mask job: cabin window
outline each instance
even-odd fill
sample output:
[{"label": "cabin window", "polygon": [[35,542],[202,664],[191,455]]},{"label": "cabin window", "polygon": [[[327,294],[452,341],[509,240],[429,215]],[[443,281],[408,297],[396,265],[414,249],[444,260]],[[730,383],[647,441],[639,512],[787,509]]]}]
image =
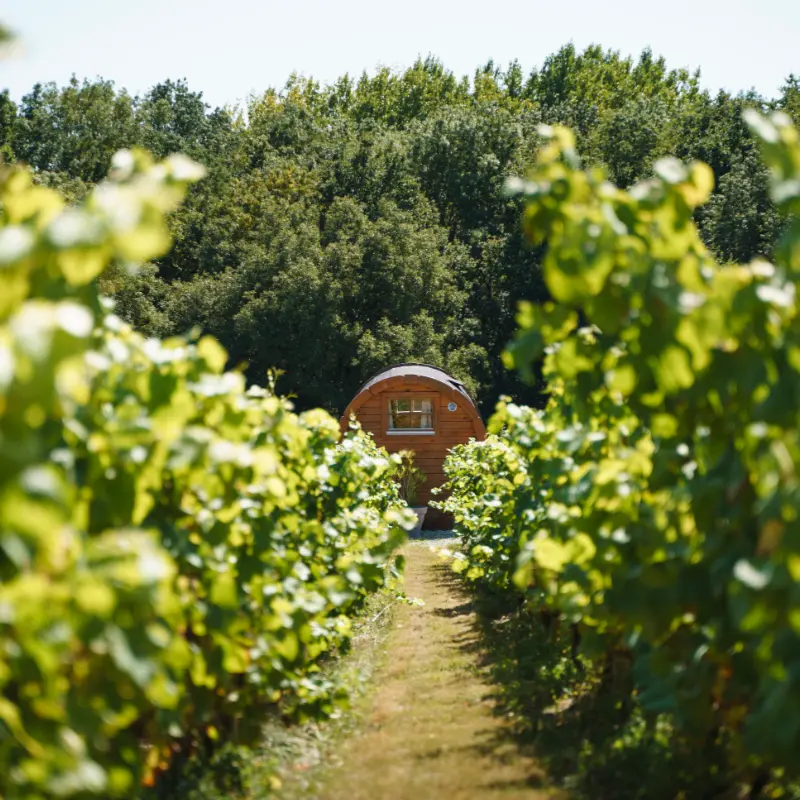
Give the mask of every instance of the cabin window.
[{"label": "cabin window", "polygon": [[429,398],[399,398],[389,400],[389,432],[418,433],[433,433],[433,401]]}]

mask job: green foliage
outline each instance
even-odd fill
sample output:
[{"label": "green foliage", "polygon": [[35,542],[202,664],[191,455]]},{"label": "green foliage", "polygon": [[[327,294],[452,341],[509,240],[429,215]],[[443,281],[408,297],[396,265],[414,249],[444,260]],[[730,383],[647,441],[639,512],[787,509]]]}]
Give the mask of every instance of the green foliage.
[{"label": "green foliage", "polygon": [[529,179],[518,184],[528,200],[523,223],[529,236],[548,245],[542,270],[554,302],[521,307],[518,333],[506,361],[524,372],[543,354],[549,399],[543,411],[501,401],[491,423],[489,440],[456,448],[445,464],[452,496],[442,505],[455,514],[465,545],[455,565],[471,578],[514,593],[580,627],[584,652],[589,656],[632,655],[637,701],[646,714],[664,714],[696,748],[723,742],[740,779],[774,767],[796,775],[800,730],[800,537],[797,526],[799,446],[797,288],[800,271],[800,136],[784,113],[767,118],[748,110],[745,119],[766,160],[771,201],[790,218],[772,264],[760,258],[744,265],[720,266],[702,243],[692,216],[712,191],[713,176],[709,166],[666,158],[654,163],[655,176],[626,192],[612,186],[601,169],[581,170],[572,133],[559,127],[541,130],[547,142]]},{"label": "green foliage", "polygon": [[409,450],[402,450],[397,454],[400,459],[400,465],[396,474],[399,484],[399,496],[410,506],[416,506],[418,501],[419,489],[425,482],[427,478],[426,474],[414,463],[414,452]]},{"label": "green foliage", "polygon": [[603,164],[621,187],[653,175],[654,162],[667,155],[710,164],[717,187],[708,205],[693,212],[705,242],[720,260],[746,261],[757,255],[769,257],[781,229],[764,170],[740,114],[747,107],[798,112],[796,79],[791,76],[777,99],[702,92],[696,76],[669,66],[647,50],[634,60],[593,45],[582,52],[566,45],[526,75],[517,61],[504,68],[488,61],[469,78],[456,76],[431,57],[399,73],[384,68],[371,75],[344,76],[327,86],[293,74],[281,90],[270,89],[249,99],[245,111],[208,108],[201,94],[182,81],[164,81],[136,98],[102,80],[37,85],[18,106],[0,94],[0,150],[8,160],[29,162],[41,183],[59,189],[70,202],[80,199],[108,169],[112,154],[121,147],[144,146],[159,156],[181,151],[206,165],[208,176],[169,217],[176,247],[133,276],[117,274],[103,279],[104,290],[116,295],[118,314],[150,336],[182,335],[198,325],[224,343],[232,366],[245,365],[248,380],[259,384],[268,368],[283,370],[282,389],[295,395],[300,409],[319,405],[339,414],[365,379],[390,361],[424,361],[446,368],[470,387],[487,413],[501,393],[530,404],[541,403],[540,384],[528,385],[502,366],[500,356],[515,327],[515,312],[520,299],[546,301],[549,293],[542,278],[542,248],[529,246],[518,230],[522,201],[503,192],[506,177],[524,172],[541,145],[539,123],[572,125],[580,151],[591,164]]},{"label": "green foliage", "polygon": [[796,125],[800,125],[800,78],[792,73],[787,79],[782,91],[781,96],[777,104],[778,108],[788,114],[793,120]]},{"label": "green foliage", "polygon": [[401,504],[392,475],[398,465],[358,430],[341,437],[337,422],[320,409],[297,415],[287,401],[245,383],[242,373],[224,371],[228,355],[214,339],[147,339],[107,310],[95,280],[112,260],[118,269],[162,256],[171,243],[165,218],[205,170],[184,156],[171,156],[157,165],[143,152],[122,151],[112,158],[111,181],[99,185],[79,204],[67,208],[54,190],[35,184],[28,170],[4,166],[0,175],[0,527],[0,795],[7,798],[90,796],[135,797],[167,771],[171,777],[196,750],[209,751],[218,740],[240,745],[254,742],[268,710],[292,717],[328,714],[340,690],[319,675],[319,661],[350,638],[350,616],[369,594],[393,580],[392,552],[414,521]]},{"label": "green foliage", "polygon": [[42,171],[66,172],[70,177],[96,183],[105,176],[115,152],[124,146],[130,147],[139,143],[139,139],[132,99],[125,91],[118,94],[111,81],[81,82],[74,78],[61,90],[54,84],[38,84],[22,99],[13,128],[13,150],[16,158]]}]

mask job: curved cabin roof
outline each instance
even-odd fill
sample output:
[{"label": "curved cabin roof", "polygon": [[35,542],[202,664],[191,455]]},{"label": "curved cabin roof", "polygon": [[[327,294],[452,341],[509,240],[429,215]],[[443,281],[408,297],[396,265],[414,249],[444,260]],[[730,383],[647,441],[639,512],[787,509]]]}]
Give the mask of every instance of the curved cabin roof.
[{"label": "curved cabin roof", "polygon": [[446,390],[457,389],[472,406],[476,407],[474,401],[467,391],[465,386],[440,368],[424,364],[414,363],[403,363],[385,369],[371,378],[361,387],[358,394],[381,382],[400,377],[428,378],[443,385]]},{"label": "curved cabin roof", "polygon": [[481,439],[485,434],[485,429],[475,402],[463,384],[438,367],[417,363],[403,363],[386,368],[371,378],[362,386],[348,405],[341,417],[342,424],[346,423],[351,414],[357,413],[358,409],[371,397],[388,390],[401,391],[407,386],[420,384],[458,400],[473,421],[477,434]]}]

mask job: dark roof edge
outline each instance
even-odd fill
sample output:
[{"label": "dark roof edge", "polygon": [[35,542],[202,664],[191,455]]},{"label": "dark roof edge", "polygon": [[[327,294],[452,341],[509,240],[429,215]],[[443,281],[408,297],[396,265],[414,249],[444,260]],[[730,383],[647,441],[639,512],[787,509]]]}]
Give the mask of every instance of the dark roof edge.
[{"label": "dark roof edge", "polygon": [[382,375],[390,370],[402,367],[423,367],[434,370],[441,373],[445,376],[448,382],[455,384],[472,403],[477,410],[478,406],[477,402],[465,385],[442,368],[434,365],[422,362],[400,362],[385,367],[365,381],[359,389],[355,396],[357,396],[368,386],[377,380]]}]

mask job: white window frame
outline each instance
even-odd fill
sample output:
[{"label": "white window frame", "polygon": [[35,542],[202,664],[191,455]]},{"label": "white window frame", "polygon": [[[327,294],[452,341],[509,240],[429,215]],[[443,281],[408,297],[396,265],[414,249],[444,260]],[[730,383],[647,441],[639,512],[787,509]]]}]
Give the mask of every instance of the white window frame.
[{"label": "white window frame", "polygon": [[[387,401],[387,415],[386,436],[431,436],[436,434],[436,429],[435,398],[432,396],[428,397],[410,396],[390,396]],[[392,404],[402,400],[410,400],[412,404],[412,410],[414,401],[426,401],[430,402],[431,406],[430,414],[431,418],[431,427],[423,429],[419,428],[392,428]],[[399,412],[421,414],[426,413],[421,411]]]}]

